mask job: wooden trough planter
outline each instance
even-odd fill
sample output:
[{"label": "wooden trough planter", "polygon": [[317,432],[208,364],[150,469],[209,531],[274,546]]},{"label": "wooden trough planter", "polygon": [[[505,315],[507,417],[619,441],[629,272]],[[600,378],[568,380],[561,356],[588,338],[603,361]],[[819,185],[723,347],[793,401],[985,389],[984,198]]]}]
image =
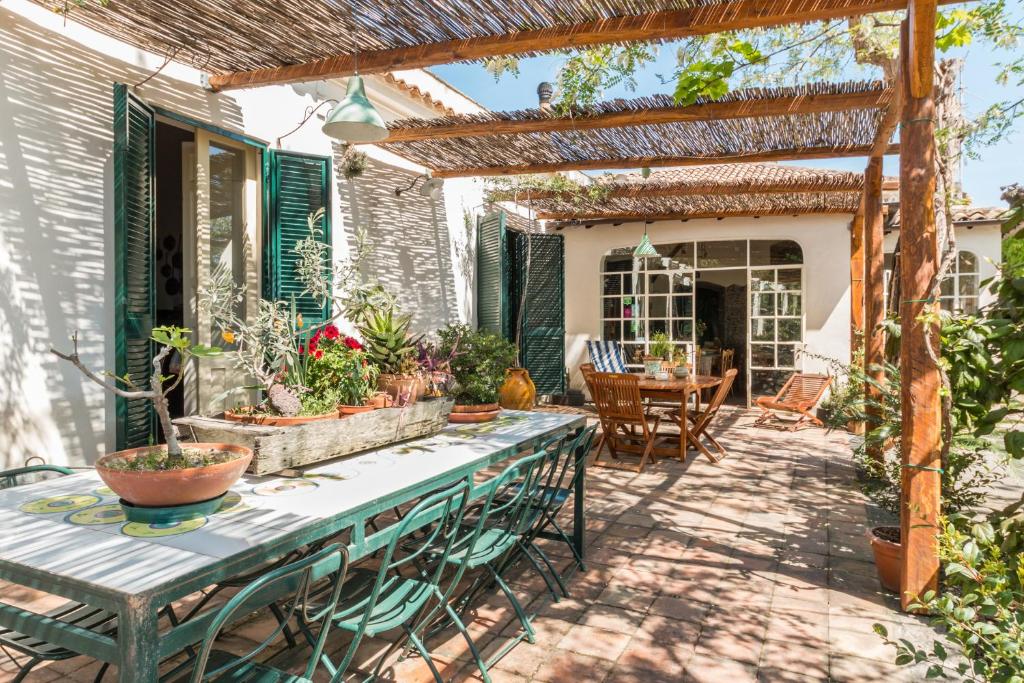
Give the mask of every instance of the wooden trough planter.
[{"label": "wooden trough planter", "polygon": [[218,442],[238,445],[252,449],[255,453],[247,471],[259,475],[279,472],[411,439],[435,434],[447,425],[453,402],[446,398],[422,400],[402,408],[385,408],[335,419],[321,420],[293,426],[271,426],[233,422],[216,417],[190,416],[174,420],[182,436],[201,442]]}]

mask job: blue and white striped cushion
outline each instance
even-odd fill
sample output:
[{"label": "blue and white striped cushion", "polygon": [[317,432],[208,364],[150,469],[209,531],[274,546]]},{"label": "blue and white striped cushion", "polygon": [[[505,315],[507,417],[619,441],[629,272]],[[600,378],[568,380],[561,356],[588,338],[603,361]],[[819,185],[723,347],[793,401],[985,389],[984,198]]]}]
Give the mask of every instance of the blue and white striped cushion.
[{"label": "blue and white striped cushion", "polygon": [[622,345],[616,341],[607,341],[589,340],[587,343],[590,360],[596,372],[606,372],[623,373],[627,372],[623,359]]}]

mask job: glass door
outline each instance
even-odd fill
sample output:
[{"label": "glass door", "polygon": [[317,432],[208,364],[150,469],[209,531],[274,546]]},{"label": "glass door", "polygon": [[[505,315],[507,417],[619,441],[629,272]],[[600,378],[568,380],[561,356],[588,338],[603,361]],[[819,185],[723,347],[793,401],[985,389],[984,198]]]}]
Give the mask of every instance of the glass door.
[{"label": "glass door", "polygon": [[748,357],[750,361],[750,396],[774,395],[792,372],[799,369],[799,347],[803,347],[803,312],[802,267],[757,267],[749,270],[750,314],[750,325]]}]

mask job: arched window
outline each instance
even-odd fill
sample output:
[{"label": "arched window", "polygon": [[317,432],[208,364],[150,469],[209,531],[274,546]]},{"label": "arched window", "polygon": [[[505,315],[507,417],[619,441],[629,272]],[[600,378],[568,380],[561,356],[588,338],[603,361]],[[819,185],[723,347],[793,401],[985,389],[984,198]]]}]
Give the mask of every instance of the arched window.
[{"label": "arched window", "polygon": [[940,305],[943,310],[956,313],[973,314],[978,311],[979,281],[978,258],[972,251],[959,251],[952,271],[942,283],[940,295]]}]

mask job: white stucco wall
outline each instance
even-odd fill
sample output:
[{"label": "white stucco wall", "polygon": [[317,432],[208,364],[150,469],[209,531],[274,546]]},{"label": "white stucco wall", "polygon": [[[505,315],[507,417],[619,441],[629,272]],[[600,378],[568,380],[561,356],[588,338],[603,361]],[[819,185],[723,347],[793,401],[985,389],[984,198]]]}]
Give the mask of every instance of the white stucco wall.
[{"label": "white stucco wall", "polygon": [[[113,319],[112,85],[139,83],[160,67],[164,59],[106,38],[25,0],[10,0],[0,5],[0,468],[22,464],[28,456],[38,455],[53,463],[87,464],[113,446],[113,398],[47,353],[51,344],[66,349],[71,332],[80,330],[82,359],[94,368],[114,368]],[[365,202],[364,216],[376,212],[379,219],[369,222],[375,242],[390,260],[386,264],[403,302],[414,305],[425,299],[445,299],[417,321],[425,329],[473,317],[473,234],[465,228],[464,213],[477,211],[482,201],[480,181],[469,179],[447,182],[442,200],[424,211],[430,200],[414,192],[400,200],[417,211],[395,209],[394,185],[375,187],[344,179],[336,171],[332,182],[332,213],[336,254],[348,253],[353,212]],[[275,140],[299,123],[307,106],[344,95],[343,82],[269,87],[215,94],[203,90],[198,70],[172,62],[135,91],[145,102],[276,145]],[[437,115],[436,111],[380,78],[367,78],[367,92],[386,118]],[[338,151],[337,143],[323,135],[315,118],[280,144],[282,149],[329,156]],[[459,111],[473,111],[478,106],[431,77],[403,71],[399,75]],[[373,158],[372,171],[408,182],[423,169],[375,148],[362,148]],[[438,256],[427,268],[417,267],[424,248]]]},{"label": "white stucco wall", "polygon": [[[804,258],[805,318],[805,345],[808,352],[848,360],[850,352],[850,273],[849,268],[850,246],[849,226],[851,218],[848,214],[792,217],[728,218],[720,220],[660,221],[647,226],[651,241],[656,244],[689,240],[786,239],[795,241],[802,247]],[[578,365],[587,361],[586,340],[601,338],[600,271],[603,256],[611,249],[636,246],[644,233],[643,223],[627,223],[617,226],[597,225],[588,230],[582,227],[566,228],[562,233],[565,237],[566,295],[566,362],[570,372],[570,383],[577,388],[584,386]],[[824,362],[811,358],[802,358],[804,371],[824,370]]]}]

